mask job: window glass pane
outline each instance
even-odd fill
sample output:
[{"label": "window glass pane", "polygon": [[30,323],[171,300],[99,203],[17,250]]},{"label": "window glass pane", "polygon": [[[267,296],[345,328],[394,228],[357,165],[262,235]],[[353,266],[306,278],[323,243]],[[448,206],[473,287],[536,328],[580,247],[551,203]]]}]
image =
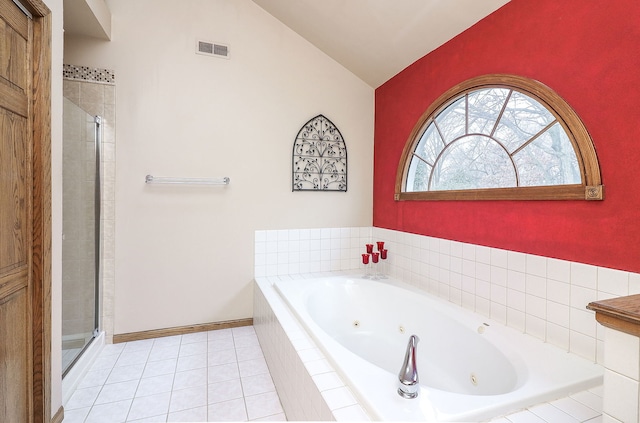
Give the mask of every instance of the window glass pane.
[{"label": "window glass pane", "polygon": [[451,104],[436,117],[436,121],[444,139],[447,144],[459,137],[465,135],[466,125],[466,113],[465,98],[464,96]]},{"label": "window glass pane", "polygon": [[508,154],[501,146],[489,137],[473,135],[463,138],[450,145],[444,152],[442,156],[435,166],[431,184],[431,190],[453,190],[510,187],[516,186],[515,168]]},{"label": "window glass pane", "polygon": [[469,134],[478,133],[486,135],[490,135],[501,112],[510,90],[506,89],[495,88],[493,89],[485,89],[470,93],[468,96],[468,130]]},{"label": "window glass pane", "polygon": [[428,181],[432,167],[427,164],[423,161],[415,157],[411,162],[407,176],[406,191],[409,192],[413,192],[428,191]]},{"label": "window glass pane", "polygon": [[435,125],[431,124],[423,134],[417,147],[416,148],[414,153],[429,163],[433,164],[442,150],[445,146],[439,134]]},{"label": "window glass pane", "polygon": [[581,175],[576,155],[572,145],[561,125],[557,123],[547,131],[513,156],[518,170],[521,186],[541,186],[571,184],[581,184]]},{"label": "window glass pane", "polygon": [[512,153],[556,119],[545,107],[535,100],[521,93],[514,91],[511,96],[494,136],[505,145],[509,152]]},{"label": "window glass pane", "polygon": [[[573,142],[573,129],[581,130],[579,124],[573,126],[572,120],[565,123],[548,108],[526,91],[519,91],[518,84],[493,86],[487,84],[471,91],[461,87],[454,99],[436,115],[427,116],[419,123],[425,130],[418,135],[408,164],[406,179],[402,186],[405,192],[461,190],[485,190],[494,188],[543,187],[566,185],[585,185],[589,175],[584,175],[578,151],[584,136]],[[581,193],[576,189],[562,198],[571,198]],[[495,194],[484,192],[477,194],[481,197],[494,198]],[[548,195],[546,190],[534,191],[522,191],[529,193]],[[430,198],[451,198],[441,194]]]}]

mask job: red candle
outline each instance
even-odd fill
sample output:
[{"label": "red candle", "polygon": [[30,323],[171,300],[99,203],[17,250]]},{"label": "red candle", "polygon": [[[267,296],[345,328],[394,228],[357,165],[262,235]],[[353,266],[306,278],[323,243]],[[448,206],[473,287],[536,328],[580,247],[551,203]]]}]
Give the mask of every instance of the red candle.
[{"label": "red candle", "polygon": [[387,249],[384,249],[380,250],[380,255],[381,259],[385,260],[386,258],[387,260],[387,254],[388,250]]},{"label": "red candle", "polygon": [[378,263],[379,259],[379,253],[372,253],[371,256],[372,254],[372,259],[373,263]]},{"label": "red candle", "polygon": [[380,241],[379,241],[375,244],[377,244],[377,250],[381,252],[384,248],[384,242]]},{"label": "red candle", "polygon": [[373,251],[373,244],[366,244],[366,249],[367,253],[371,254]]},{"label": "red candle", "polygon": [[367,264],[369,263],[369,254],[367,253],[363,254],[362,255],[362,263],[366,265]]}]

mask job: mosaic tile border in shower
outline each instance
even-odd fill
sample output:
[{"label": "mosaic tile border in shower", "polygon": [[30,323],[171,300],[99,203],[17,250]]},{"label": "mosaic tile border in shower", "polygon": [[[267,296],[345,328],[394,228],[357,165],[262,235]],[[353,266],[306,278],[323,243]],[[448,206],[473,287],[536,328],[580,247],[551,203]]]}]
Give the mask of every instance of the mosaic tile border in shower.
[{"label": "mosaic tile border in shower", "polygon": [[115,74],[113,70],[72,65],[67,64],[63,64],[63,78],[107,84],[115,84]]}]

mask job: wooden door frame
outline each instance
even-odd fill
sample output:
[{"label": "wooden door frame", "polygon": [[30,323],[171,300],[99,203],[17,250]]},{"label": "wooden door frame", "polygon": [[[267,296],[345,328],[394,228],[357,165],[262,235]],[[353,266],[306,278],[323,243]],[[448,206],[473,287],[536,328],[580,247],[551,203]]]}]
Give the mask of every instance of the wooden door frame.
[{"label": "wooden door frame", "polygon": [[[32,154],[33,187],[32,196],[32,288],[31,292],[32,308],[31,312],[33,359],[32,398],[34,423],[48,423],[52,421],[51,398],[51,328],[52,248],[51,141],[51,100],[52,26],[51,11],[42,0],[18,0],[33,16],[32,23],[33,33],[31,55],[31,91],[29,95],[31,102]],[[55,415],[55,421],[62,421],[63,413],[61,408]]]}]

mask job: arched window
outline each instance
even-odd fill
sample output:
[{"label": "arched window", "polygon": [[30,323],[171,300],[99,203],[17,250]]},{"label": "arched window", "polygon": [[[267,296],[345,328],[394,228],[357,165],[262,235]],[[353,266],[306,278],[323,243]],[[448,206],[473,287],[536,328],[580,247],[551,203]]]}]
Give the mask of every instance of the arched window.
[{"label": "arched window", "polygon": [[536,81],[512,75],[485,75],[467,81],[447,91],[426,110],[415,126],[404,149],[396,180],[396,200],[467,200],[472,199],[493,200],[502,199],[527,200],[574,199],[601,200],[603,196],[599,166],[591,138],[580,119],[570,106],[551,89]]}]

